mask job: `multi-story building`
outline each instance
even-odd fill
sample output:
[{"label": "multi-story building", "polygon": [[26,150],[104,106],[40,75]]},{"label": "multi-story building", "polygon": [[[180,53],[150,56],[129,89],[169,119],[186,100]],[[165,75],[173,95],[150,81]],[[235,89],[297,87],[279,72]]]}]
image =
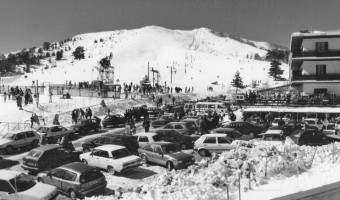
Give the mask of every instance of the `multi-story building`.
[{"label": "multi-story building", "polygon": [[312,31],[302,31],[292,34],[291,39],[291,45],[290,74],[291,86],[301,93],[302,92],[309,94],[332,93],[338,96],[340,95],[340,30],[338,31],[330,31],[326,32]]}]

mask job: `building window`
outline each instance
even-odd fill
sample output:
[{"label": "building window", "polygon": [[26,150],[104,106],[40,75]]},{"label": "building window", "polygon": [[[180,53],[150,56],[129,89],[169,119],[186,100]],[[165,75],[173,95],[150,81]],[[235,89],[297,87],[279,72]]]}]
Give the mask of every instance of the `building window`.
[{"label": "building window", "polygon": [[324,52],[328,51],[328,42],[316,42],[316,51],[319,52]]},{"label": "building window", "polygon": [[326,65],[316,65],[316,76],[322,76],[326,74]]},{"label": "building window", "polygon": [[327,88],[315,88],[314,90],[314,94],[323,94],[327,93]]}]

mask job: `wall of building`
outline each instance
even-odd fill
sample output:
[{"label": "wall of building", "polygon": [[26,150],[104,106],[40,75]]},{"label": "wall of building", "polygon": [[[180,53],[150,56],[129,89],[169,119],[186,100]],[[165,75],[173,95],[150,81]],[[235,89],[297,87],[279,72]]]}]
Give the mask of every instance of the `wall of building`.
[{"label": "wall of building", "polygon": [[323,88],[327,88],[327,92],[329,93],[333,93],[334,92],[337,96],[340,95],[340,83],[321,83],[318,82],[314,83],[304,83],[302,87],[299,88],[302,90],[298,92],[304,92],[308,94],[312,94],[314,93],[314,89],[318,88],[319,89]]},{"label": "wall of building", "polygon": [[320,64],[321,65],[326,65],[326,74],[340,74],[340,61],[304,61],[301,67],[302,67],[302,75],[315,75],[316,73],[316,65]]},{"label": "wall of building", "polygon": [[316,42],[328,42],[328,49],[331,50],[340,50],[340,37],[338,38],[324,38],[308,39],[304,39],[302,43],[302,48],[303,46],[304,51],[315,51],[316,49]]}]

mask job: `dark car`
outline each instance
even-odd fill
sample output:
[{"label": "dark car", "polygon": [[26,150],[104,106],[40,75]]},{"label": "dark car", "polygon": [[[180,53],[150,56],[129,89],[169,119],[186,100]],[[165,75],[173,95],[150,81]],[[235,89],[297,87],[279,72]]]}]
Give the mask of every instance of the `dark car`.
[{"label": "dark car", "polygon": [[96,117],[96,118],[89,119],[85,119],[83,120],[78,124],[73,125],[70,127],[75,133],[79,133],[83,134],[92,130],[98,132],[100,128],[100,119]]},{"label": "dark car", "polygon": [[72,200],[76,200],[77,198],[81,198],[95,194],[105,189],[107,185],[107,182],[105,177],[100,171],[95,168],[83,163],[78,162],[74,162],[59,167],[50,171],[46,171],[38,174],[37,177],[37,181],[40,182],[51,185],[56,186],[59,192],[69,196]]},{"label": "dark car", "polygon": [[149,116],[152,117],[156,117],[160,115],[158,114],[163,114],[164,112],[163,110],[155,106],[150,106],[152,107],[147,107],[147,111]]},{"label": "dark car", "polygon": [[121,115],[120,114],[116,114],[114,115],[109,115],[105,116],[105,117],[102,122],[102,124],[104,128],[108,126],[116,127],[120,125],[124,125],[126,123],[126,119]]},{"label": "dark car", "polygon": [[157,128],[162,127],[169,123],[174,121],[174,120],[173,116],[163,116],[159,118],[158,118],[155,120],[151,122],[151,127],[153,128]]},{"label": "dark car", "polygon": [[152,130],[152,132],[163,133],[165,133],[174,130],[178,131],[180,133],[187,135],[191,135],[197,133],[196,127],[192,124],[187,122],[170,122],[163,127]]},{"label": "dark car", "polygon": [[52,144],[48,145],[41,146],[30,151],[30,152],[27,156],[23,157],[23,163],[22,168],[31,172],[39,172],[52,169],[71,162],[75,162],[80,161],[79,156],[82,152],[80,151],[72,151],[69,149],[59,145]]},{"label": "dark car", "polygon": [[126,147],[132,154],[137,155],[138,153],[139,144],[138,143],[135,137],[131,136],[114,134],[108,135],[110,134],[102,136],[95,138],[93,138],[88,140],[82,144],[83,152],[88,152],[92,151],[95,147],[104,145],[109,144],[120,145]]},{"label": "dark car", "polygon": [[156,133],[160,136],[161,140],[168,142],[174,143],[180,145],[181,149],[192,149],[194,145],[194,142],[201,136],[195,135],[184,135],[176,130],[168,130],[170,131],[162,132],[153,132]]},{"label": "dark car", "polygon": [[297,130],[290,136],[289,136],[296,144],[300,145],[319,146],[326,145],[331,143],[335,141],[340,141],[340,137],[338,136],[326,135],[322,132],[318,130],[306,129],[302,130]]},{"label": "dark car", "polygon": [[240,121],[236,121],[234,122],[230,122],[222,126],[224,128],[234,128],[242,134],[244,135],[248,135],[248,136],[253,138],[257,138],[262,137],[258,135],[263,132],[263,127],[252,124],[248,122]]},{"label": "dark car", "polygon": [[186,119],[182,119],[181,122],[185,122],[195,127],[195,134],[197,134],[199,130],[199,118],[184,118]]},{"label": "dark car", "polygon": [[268,129],[271,130],[281,130],[283,131],[283,135],[284,137],[289,136],[294,132],[297,130],[304,129],[318,130],[318,128],[314,126],[309,126],[307,123],[298,121],[291,121],[287,124],[283,126],[273,126]]},{"label": "dark car", "polygon": [[150,163],[154,163],[160,165],[166,166],[168,170],[186,168],[191,165],[195,164],[195,159],[193,155],[182,152],[181,151],[180,147],[176,144],[168,143],[157,142],[157,143],[150,144],[145,146],[145,147],[138,150],[140,156],[145,163],[150,162]]}]

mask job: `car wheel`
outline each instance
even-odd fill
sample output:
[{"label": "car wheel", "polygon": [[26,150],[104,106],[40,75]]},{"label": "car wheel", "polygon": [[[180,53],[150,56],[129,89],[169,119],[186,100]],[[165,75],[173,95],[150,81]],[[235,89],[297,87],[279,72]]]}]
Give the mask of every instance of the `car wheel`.
[{"label": "car wheel", "polygon": [[34,140],[31,145],[33,149],[34,148],[38,146],[38,140]]},{"label": "car wheel", "polygon": [[68,195],[69,193],[69,197],[73,200],[76,200],[76,195],[75,191],[71,189],[70,191],[69,189]]},{"label": "car wheel", "polygon": [[107,171],[108,169],[108,173],[111,175],[114,175],[115,173],[115,171],[113,167],[112,166],[108,166]]},{"label": "car wheel", "polygon": [[37,182],[44,183],[42,179],[43,178],[38,177],[37,180]]},{"label": "car wheel", "polygon": [[54,143],[53,142],[53,138],[52,137],[48,137],[50,138],[47,138],[47,142],[50,144]]},{"label": "car wheel", "polygon": [[170,161],[168,161],[166,165],[167,166],[167,170],[170,171],[174,168],[173,163]]},{"label": "car wheel", "polygon": [[84,154],[85,153],[90,152],[90,149],[86,147],[86,148],[83,149]]},{"label": "car wheel", "polygon": [[208,151],[204,149],[200,149],[198,152],[201,157],[205,157],[208,156]]},{"label": "car wheel", "polygon": [[88,164],[88,162],[84,159],[82,159],[82,161],[84,164]]},{"label": "car wheel", "polygon": [[12,153],[13,151],[13,146],[7,146],[5,149],[6,153]]},{"label": "car wheel", "polygon": [[146,156],[147,155],[142,155],[141,157],[143,165],[144,164],[148,164],[148,160]]},{"label": "car wheel", "polygon": [[182,150],[186,150],[187,149],[187,145],[184,143],[183,142],[180,146],[180,147]]}]

